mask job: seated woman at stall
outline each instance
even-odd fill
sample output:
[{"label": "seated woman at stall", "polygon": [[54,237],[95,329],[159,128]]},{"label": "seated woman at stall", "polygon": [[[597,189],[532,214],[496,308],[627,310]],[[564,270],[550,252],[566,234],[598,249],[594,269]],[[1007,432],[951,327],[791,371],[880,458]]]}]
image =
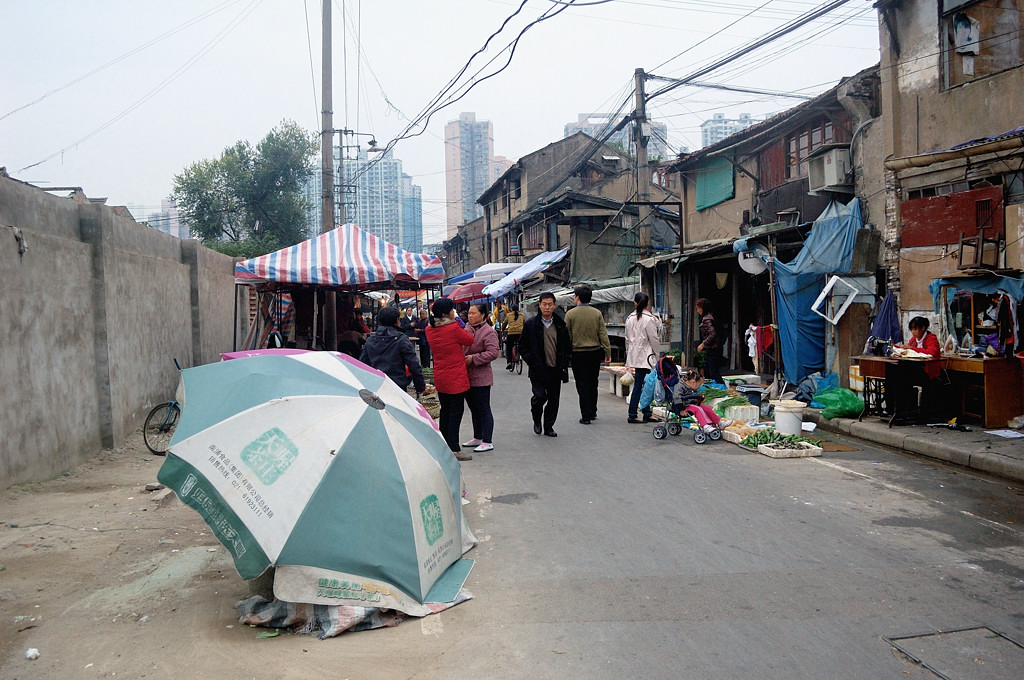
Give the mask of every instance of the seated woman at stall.
[{"label": "seated woman at stall", "polygon": [[[934,359],[941,359],[940,345],[937,337],[928,330],[930,325],[928,319],[922,316],[916,316],[909,321],[909,328],[912,338],[902,346],[920,353],[929,355]],[[933,380],[939,377],[941,366],[936,362],[929,362],[924,365],[924,370],[929,379]]]},{"label": "seated woman at stall", "polygon": [[[942,362],[929,360],[922,362],[900,362],[900,373],[903,377],[902,385],[896,386],[897,412],[906,415],[908,422],[920,419],[927,420],[945,418],[941,395],[941,386],[938,379],[941,373]],[[940,345],[937,337],[928,330],[930,324],[927,318],[919,315],[911,319],[908,325],[911,335],[910,340],[901,346],[936,360],[941,358]]]}]

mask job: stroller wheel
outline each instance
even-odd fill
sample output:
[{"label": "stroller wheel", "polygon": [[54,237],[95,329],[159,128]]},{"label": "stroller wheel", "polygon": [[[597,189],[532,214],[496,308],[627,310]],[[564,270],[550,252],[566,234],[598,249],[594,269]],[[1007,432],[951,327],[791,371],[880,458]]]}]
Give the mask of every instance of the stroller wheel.
[{"label": "stroller wheel", "polygon": [[716,428],[711,431],[708,435],[712,441],[719,441],[722,437],[722,431]]},{"label": "stroller wheel", "polygon": [[673,422],[667,425],[667,430],[670,435],[675,436],[681,434],[683,428],[681,424]]},{"label": "stroller wheel", "polygon": [[697,429],[694,434],[694,442],[698,444],[704,444],[707,440],[707,435],[702,429]]},{"label": "stroller wheel", "polygon": [[667,431],[665,427],[660,424],[653,429],[652,433],[655,439],[660,440],[665,439],[667,435]]}]

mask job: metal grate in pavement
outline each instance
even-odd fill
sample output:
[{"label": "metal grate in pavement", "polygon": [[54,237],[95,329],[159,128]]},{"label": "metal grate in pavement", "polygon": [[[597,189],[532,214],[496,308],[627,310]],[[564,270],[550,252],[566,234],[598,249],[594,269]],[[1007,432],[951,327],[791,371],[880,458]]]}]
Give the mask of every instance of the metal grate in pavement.
[{"label": "metal grate in pavement", "polygon": [[900,636],[883,636],[884,640],[911,660],[944,680],[1002,680],[1013,677],[1018,677],[1024,667],[1024,645],[986,626],[975,626],[966,628],[943,630]]}]

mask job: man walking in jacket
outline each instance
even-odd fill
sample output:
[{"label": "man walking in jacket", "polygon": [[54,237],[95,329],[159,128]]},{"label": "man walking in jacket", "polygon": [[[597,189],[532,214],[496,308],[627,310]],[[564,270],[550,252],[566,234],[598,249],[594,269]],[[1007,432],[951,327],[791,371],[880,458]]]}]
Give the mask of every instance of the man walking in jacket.
[{"label": "man walking in jacket", "polygon": [[574,289],[576,306],[565,314],[565,321],[571,341],[572,349],[571,361],[578,394],[581,414],[580,424],[590,424],[597,416],[598,390],[601,363],[610,363],[610,343],[603,315],[600,311],[590,305],[592,291],[589,286],[581,285]]},{"label": "man walking in jacket", "polygon": [[557,436],[553,428],[558,412],[561,384],[568,381],[571,345],[565,323],[554,312],[556,305],[554,295],[549,292],[541,294],[539,304],[540,313],[525,321],[519,343],[519,354],[529,367],[528,374],[532,386],[531,411],[535,433],[553,437]]},{"label": "man walking in jacket", "polygon": [[407,390],[411,381],[414,385],[418,397],[425,389],[425,381],[423,377],[420,364],[411,341],[399,328],[400,311],[395,307],[390,306],[382,308],[378,315],[378,329],[368,336],[359,358],[363,362],[383,372],[403,390]]}]

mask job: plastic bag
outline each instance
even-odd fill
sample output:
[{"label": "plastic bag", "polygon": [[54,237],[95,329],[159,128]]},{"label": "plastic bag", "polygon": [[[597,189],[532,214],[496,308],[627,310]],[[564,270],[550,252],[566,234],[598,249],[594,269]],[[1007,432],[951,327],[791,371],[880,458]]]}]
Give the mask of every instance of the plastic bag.
[{"label": "plastic bag", "polygon": [[634,382],[634,377],[632,373],[626,372],[618,379],[620,385],[625,386],[631,386]]},{"label": "plastic bag", "polygon": [[840,417],[852,417],[859,416],[864,410],[864,401],[849,389],[838,387],[827,387],[814,394],[813,400],[824,405],[822,416],[829,419]]},{"label": "plastic bag", "polygon": [[655,399],[657,388],[661,385],[656,371],[652,371],[645,377],[642,389],[639,404],[641,410],[648,408]]}]

